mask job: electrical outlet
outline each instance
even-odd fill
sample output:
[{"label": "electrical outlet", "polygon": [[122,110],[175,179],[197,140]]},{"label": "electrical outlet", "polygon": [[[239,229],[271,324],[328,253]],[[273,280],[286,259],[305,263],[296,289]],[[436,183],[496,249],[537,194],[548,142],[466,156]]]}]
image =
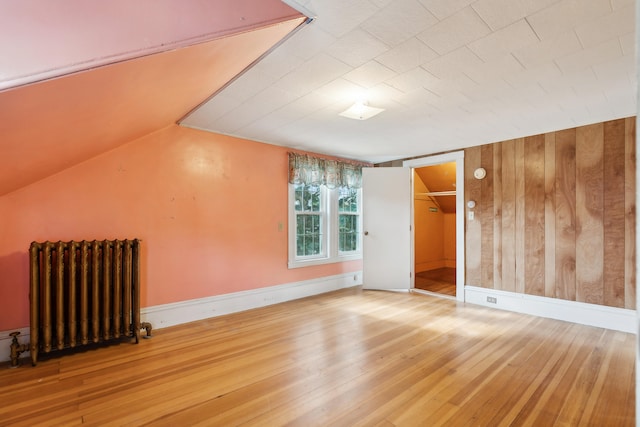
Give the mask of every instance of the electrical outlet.
[{"label": "electrical outlet", "polygon": [[492,303],[497,303],[497,298],[495,297],[487,296],[487,302]]}]

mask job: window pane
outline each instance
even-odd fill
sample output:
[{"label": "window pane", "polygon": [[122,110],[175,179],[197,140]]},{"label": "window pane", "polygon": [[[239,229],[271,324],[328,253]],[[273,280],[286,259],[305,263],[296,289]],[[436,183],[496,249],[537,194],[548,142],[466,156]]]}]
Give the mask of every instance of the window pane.
[{"label": "window pane", "polygon": [[338,208],[339,212],[351,212],[356,213],[359,211],[358,206],[358,190],[356,189],[340,188],[338,196]]},{"label": "window pane", "polygon": [[321,192],[319,186],[313,186],[297,184],[294,188],[295,199],[294,204],[295,211],[318,212],[320,211],[321,203]]},{"label": "window pane", "polygon": [[295,185],[295,211],[315,212],[319,212],[321,205],[321,192],[319,186],[300,185]]},{"label": "window pane", "polygon": [[301,256],[318,255],[322,253],[322,247],[321,242],[322,238],[321,231],[321,215],[305,214],[298,214],[296,220],[297,232],[296,241],[296,255]]},{"label": "window pane", "polygon": [[296,240],[296,252],[297,256],[305,255],[304,254],[304,236],[302,235],[297,235]]},{"label": "window pane", "polygon": [[297,216],[296,219],[296,234],[297,236],[304,235],[304,216]]},{"label": "window pane", "polygon": [[339,217],[339,251],[344,252],[354,251],[358,250],[358,237],[359,233],[358,226],[359,215],[341,214]]},{"label": "window pane", "polygon": [[295,199],[294,203],[295,205],[295,211],[302,211],[303,209],[303,186],[299,185],[295,185],[294,189]]}]

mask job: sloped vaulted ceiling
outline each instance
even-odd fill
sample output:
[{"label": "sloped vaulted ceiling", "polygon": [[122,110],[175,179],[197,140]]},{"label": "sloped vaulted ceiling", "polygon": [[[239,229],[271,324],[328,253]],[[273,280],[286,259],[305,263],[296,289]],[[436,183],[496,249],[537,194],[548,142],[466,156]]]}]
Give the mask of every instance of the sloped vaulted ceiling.
[{"label": "sloped vaulted ceiling", "polygon": [[239,74],[258,58],[304,22],[305,17],[277,0],[155,1],[119,1],[99,3],[67,0],[53,6],[47,0],[12,2],[0,17],[0,89],[0,194],[6,194],[139,137],[174,123]]}]

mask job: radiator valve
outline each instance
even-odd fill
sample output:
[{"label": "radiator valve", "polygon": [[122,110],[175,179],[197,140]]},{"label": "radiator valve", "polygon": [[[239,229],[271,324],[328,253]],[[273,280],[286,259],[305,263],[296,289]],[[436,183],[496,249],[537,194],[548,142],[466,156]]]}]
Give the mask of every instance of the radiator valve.
[{"label": "radiator valve", "polygon": [[10,356],[11,360],[9,368],[15,368],[19,366],[19,362],[18,362],[20,354],[24,352],[29,350],[29,343],[25,344],[20,344],[18,340],[18,336],[20,335],[20,331],[10,333],[12,340],[10,347]]}]

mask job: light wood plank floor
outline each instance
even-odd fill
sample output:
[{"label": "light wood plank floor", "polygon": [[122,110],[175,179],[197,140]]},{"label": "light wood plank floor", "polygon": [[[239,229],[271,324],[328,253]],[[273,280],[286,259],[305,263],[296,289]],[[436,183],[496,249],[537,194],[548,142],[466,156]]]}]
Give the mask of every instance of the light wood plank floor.
[{"label": "light wood plank floor", "polygon": [[422,294],[369,291],[354,288],[255,310],[154,331],[154,338],[136,345],[127,343],[43,361],[34,368],[28,365],[12,370],[0,365],[0,425],[145,425],[190,426],[194,425],[247,426],[520,426],[634,426],[634,335],[474,306]]},{"label": "light wood plank floor", "polygon": [[415,280],[415,288],[423,290],[456,297],[456,268],[441,268],[437,269],[416,273]]}]

